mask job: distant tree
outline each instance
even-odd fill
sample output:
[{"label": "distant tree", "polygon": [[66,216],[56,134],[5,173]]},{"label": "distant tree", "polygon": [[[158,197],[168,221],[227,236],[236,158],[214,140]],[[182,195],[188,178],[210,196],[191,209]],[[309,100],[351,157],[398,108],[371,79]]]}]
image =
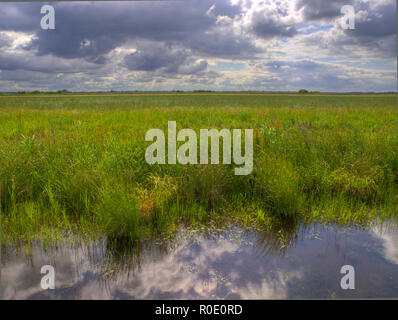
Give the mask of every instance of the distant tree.
[{"label": "distant tree", "polygon": [[300,89],[298,92],[298,93],[303,94],[307,94],[310,92],[308,90],[304,89]]},{"label": "distant tree", "polygon": [[56,91],[57,94],[65,94],[69,93],[69,91],[65,89],[61,90]]},{"label": "distant tree", "polygon": [[35,90],[30,93],[32,94],[38,94],[42,93],[38,90]]}]

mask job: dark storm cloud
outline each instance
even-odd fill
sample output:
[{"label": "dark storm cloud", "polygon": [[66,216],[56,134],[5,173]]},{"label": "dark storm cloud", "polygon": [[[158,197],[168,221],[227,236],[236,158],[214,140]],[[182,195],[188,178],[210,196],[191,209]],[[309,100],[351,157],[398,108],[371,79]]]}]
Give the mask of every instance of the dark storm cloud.
[{"label": "dark storm cloud", "polygon": [[[396,57],[397,52],[396,45],[396,8],[394,3],[382,3],[378,5],[374,2],[360,3],[356,1],[354,6],[356,14],[355,29],[351,30],[343,30],[338,24],[338,28],[341,33],[337,33],[332,38],[328,35],[314,34],[302,40],[312,46],[315,45],[323,49],[327,49],[330,56],[333,57],[345,55],[352,59],[361,55],[365,50],[369,57],[377,58],[390,59]],[[311,4],[314,0],[300,0],[300,2]],[[374,7],[370,7],[373,3]]]},{"label": "dark storm cloud", "polygon": [[306,21],[319,20],[324,19],[328,19],[337,17],[341,15],[341,11],[342,6],[347,5],[352,5],[354,1],[350,0],[298,0],[296,4],[296,10],[303,10],[303,14]]},{"label": "dark storm cloud", "polygon": [[192,54],[189,50],[182,48],[176,48],[170,45],[165,45],[157,43],[148,43],[138,47],[137,51],[126,56],[124,60],[129,70],[142,71],[155,71],[160,70],[164,73],[185,74],[194,74],[203,71],[207,68],[207,62],[203,60],[197,62],[196,59],[192,58]]},{"label": "dark storm cloud", "polygon": [[248,38],[235,36],[230,29],[216,29],[211,32],[193,35],[193,36],[186,40],[186,45],[194,51],[201,55],[209,57],[215,57],[237,59],[246,59],[253,58],[257,54],[265,51],[256,48]]},{"label": "dark storm cloud", "polygon": [[[204,56],[237,58],[252,57],[259,52],[247,36],[231,32],[232,25],[221,29],[217,24],[217,16],[224,16],[232,18],[241,12],[241,7],[233,5],[227,0],[208,0],[196,1],[187,1],[163,2],[148,2],[72,3],[54,3],[56,14],[56,30],[49,31],[40,29],[40,4],[35,3],[18,5],[12,5],[0,4],[4,10],[0,10],[0,30],[21,30],[35,33],[36,37],[27,49],[36,51],[38,55],[52,54],[59,57],[68,58],[84,58],[89,61],[101,64],[106,63],[105,55],[117,47],[129,41],[146,40],[159,41],[169,43],[177,43],[193,50]],[[257,34],[264,35],[268,32],[263,28],[266,27],[275,35],[292,35],[292,31],[287,27],[279,26],[270,22],[265,27],[257,20],[254,30]],[[206,13],[213,6],[210,14]]]},{"label": "dark storm cloud", "polygon": [[359,37],[364,41],[385,37],[396,35],[396,25],[397,21],[396,12],[396,8],[394,4],[386,4],[388,5],[379,6],[376,11],[372,10],[368,7],[364,8],[368,14],[366,21],[357,21],[355,29],[351,31],[355,36]]},{"label": "dark storm cloud", "polygon": [[[248,41],[241,41],[230,36],[224,41],[220,42],[204,41],[206,32],[211,32],[216,22],[216,16],[205,14],[215,2],[209,1],[176,1],[171,4],[170,2],[98,3],[81,4],[77,5],[72,3],[54,4],[56,12],[56,30],[50,31],[33,28],[37,36],[29,49],[36,49],[38,55],[52,54],[63,58],[78,58],[83,57],[89,61],[102,64],[106,62],[104,56],[115,48],[129,41],[144,39],[148,40],[182,44],[187,47],[193,47],[206,54],[223,56],[233,53],[237,54],[255,49]],[[228,1],[216,1],[214,12],[227,16],[234,16],[238,11],[238,7],[230,5]],[[24,5],[23,9],[31,12],[32,8]],[[202,44],[199,49],[196,45],[196,40]],[[3,29],[10,24],[2,22]]]},{"label": "dark storm cloud", "polygon": [[277,37],[292,37],[297,34],[297,31],[294,25],[287,25],[279,24],[278,22],[268,18],[266,18],[260,14],[256,14],[254,17],[252,27],[255,34],[260,37],[266,39]]},{"label": "dark storm cloud", "polygon": [[362,12],[366,14],[368,18],[359,22],[357,17],[355,30],[346,30],[345,32],[348,34],[370,40],[376,38],[384,37],[396,34],[396,6],[393,2],[377,5],[377,1],[362,2],[350,0],[331,0],[327,1],[321,0],[298,0],[296,7],[298,10],[302,9],[303,11],[304,18],[308,21],[327,19],[331,22],[334,22],[333,18],[342,17],[341,8],[345,5],[352,5],[356,13]]},{"label": "dark storm cloud", "polygon": [[15,81],[19,82],[24,81],[28,82],[31,81],[36,83],[37,84],[41,83],[44,84],[50,80],[54,81],[56,79],[55,75],[49,75],[45,73],[40,72],[36,72],[28,70],[3,70],[0,74],[0,80]]},{"label": "dark storm cloud", "polygon": [[[125,61],[127,66],[129,70],[144,71],[154,71],[167,66],[171,70],[177,70],[180,65],[187,59],[188,53],[183,50],[173,50],[157,44],[155,44],[148,49],[150,50],[140,49],[134,53],[130,54],[125,57]],[[164,51],[160,49],[166,49]]]},{"label": "dark storm cloud", "polygon": [[0,30],[4,30],[23,31],[31,32],[40,29],[40,20],[42,16],[40,13],[40,9],[43,4],[39,3],[0,3]]},{"label": "dark storm cloud", "polygon": [[79,72],[84,69],[86,71],[95,70],[96,66],[85,61],[81,60],[69,60],[61,59],[52,56],[48,57],[38,57],[32,54],[8,54],[0,51],[0,70],[20,70],[35,71],[45,73],[57,73],[61,72],[66,73],[74,73]]}]

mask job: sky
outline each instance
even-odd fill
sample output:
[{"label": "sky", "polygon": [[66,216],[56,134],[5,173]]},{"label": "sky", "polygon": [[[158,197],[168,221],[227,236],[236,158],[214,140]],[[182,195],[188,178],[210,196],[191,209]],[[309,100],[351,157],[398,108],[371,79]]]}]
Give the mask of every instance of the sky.
[{"label": "sky", "polygon": [[[0,91],[42,90],[47,91],[66,89],[71,91],[198,90],[233,91],[296,91],[303,88],[314,91],[339,92],[361,91],[363,92],[397,91],[396,1],[391,0],[176,0],[172,1],[106,2],[0,3]],[[51,4],[55,10],[55,30],[41,30],[41,6]],[[343,16],[340,9],[345,5],[352,5],[355,10],[355,29],[343,29],[341,23]]]}]

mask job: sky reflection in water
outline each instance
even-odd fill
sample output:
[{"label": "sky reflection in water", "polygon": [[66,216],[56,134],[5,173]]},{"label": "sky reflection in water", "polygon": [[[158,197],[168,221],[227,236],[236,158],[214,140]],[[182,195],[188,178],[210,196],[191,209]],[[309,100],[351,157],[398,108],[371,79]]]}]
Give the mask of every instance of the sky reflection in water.
[{"label": "sky reflection in water", "polygon": [[[295,232],[284,249],[276,235],[238,229],[215,233],[180,235],[177,240],[167,246],[151,243],[129,253],[124,258],[109,260],[111,249],[105,243],[75,247],[67,246],[45,250],[38,246],[33,249],[32,255],[28,256],[20,252],[11,251],[3,258],[2,281],[4,299],[256,299],[287,298],[398,298],[398,231],[395,227],[384,225],[370,228],[365,231],[353,228],[344,230],[336,228],[313,225]],[[356,275],[356,290],[342,290],[340,286],[340,268],[346,264],[354,265]],[[55,290],[42,290],[40,286],[40,267],[46,264],[54,265],[56,274]]]}]

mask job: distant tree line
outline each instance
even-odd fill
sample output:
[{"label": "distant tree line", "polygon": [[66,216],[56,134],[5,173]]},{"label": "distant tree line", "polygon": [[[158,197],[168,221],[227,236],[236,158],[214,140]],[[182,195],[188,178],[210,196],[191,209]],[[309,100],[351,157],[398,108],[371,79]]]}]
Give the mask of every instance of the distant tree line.
[{"label": "distant tree line", "polygon": [[[71,93],[71,92],[65,89],[61,89],[63,90],[51,91],[42,91],[38,90],[30,91],[18,91],[13,94],[16,94],[20,95],[29,94],[66,94]],[[4,95],[7,93],[0,92],[0,95]]]},{"label": "distant tree line", "polygon": [[309,91],[305,89],[301,89],[297,92],[300,94],[318,94],[321,92],[317,91]]}]

